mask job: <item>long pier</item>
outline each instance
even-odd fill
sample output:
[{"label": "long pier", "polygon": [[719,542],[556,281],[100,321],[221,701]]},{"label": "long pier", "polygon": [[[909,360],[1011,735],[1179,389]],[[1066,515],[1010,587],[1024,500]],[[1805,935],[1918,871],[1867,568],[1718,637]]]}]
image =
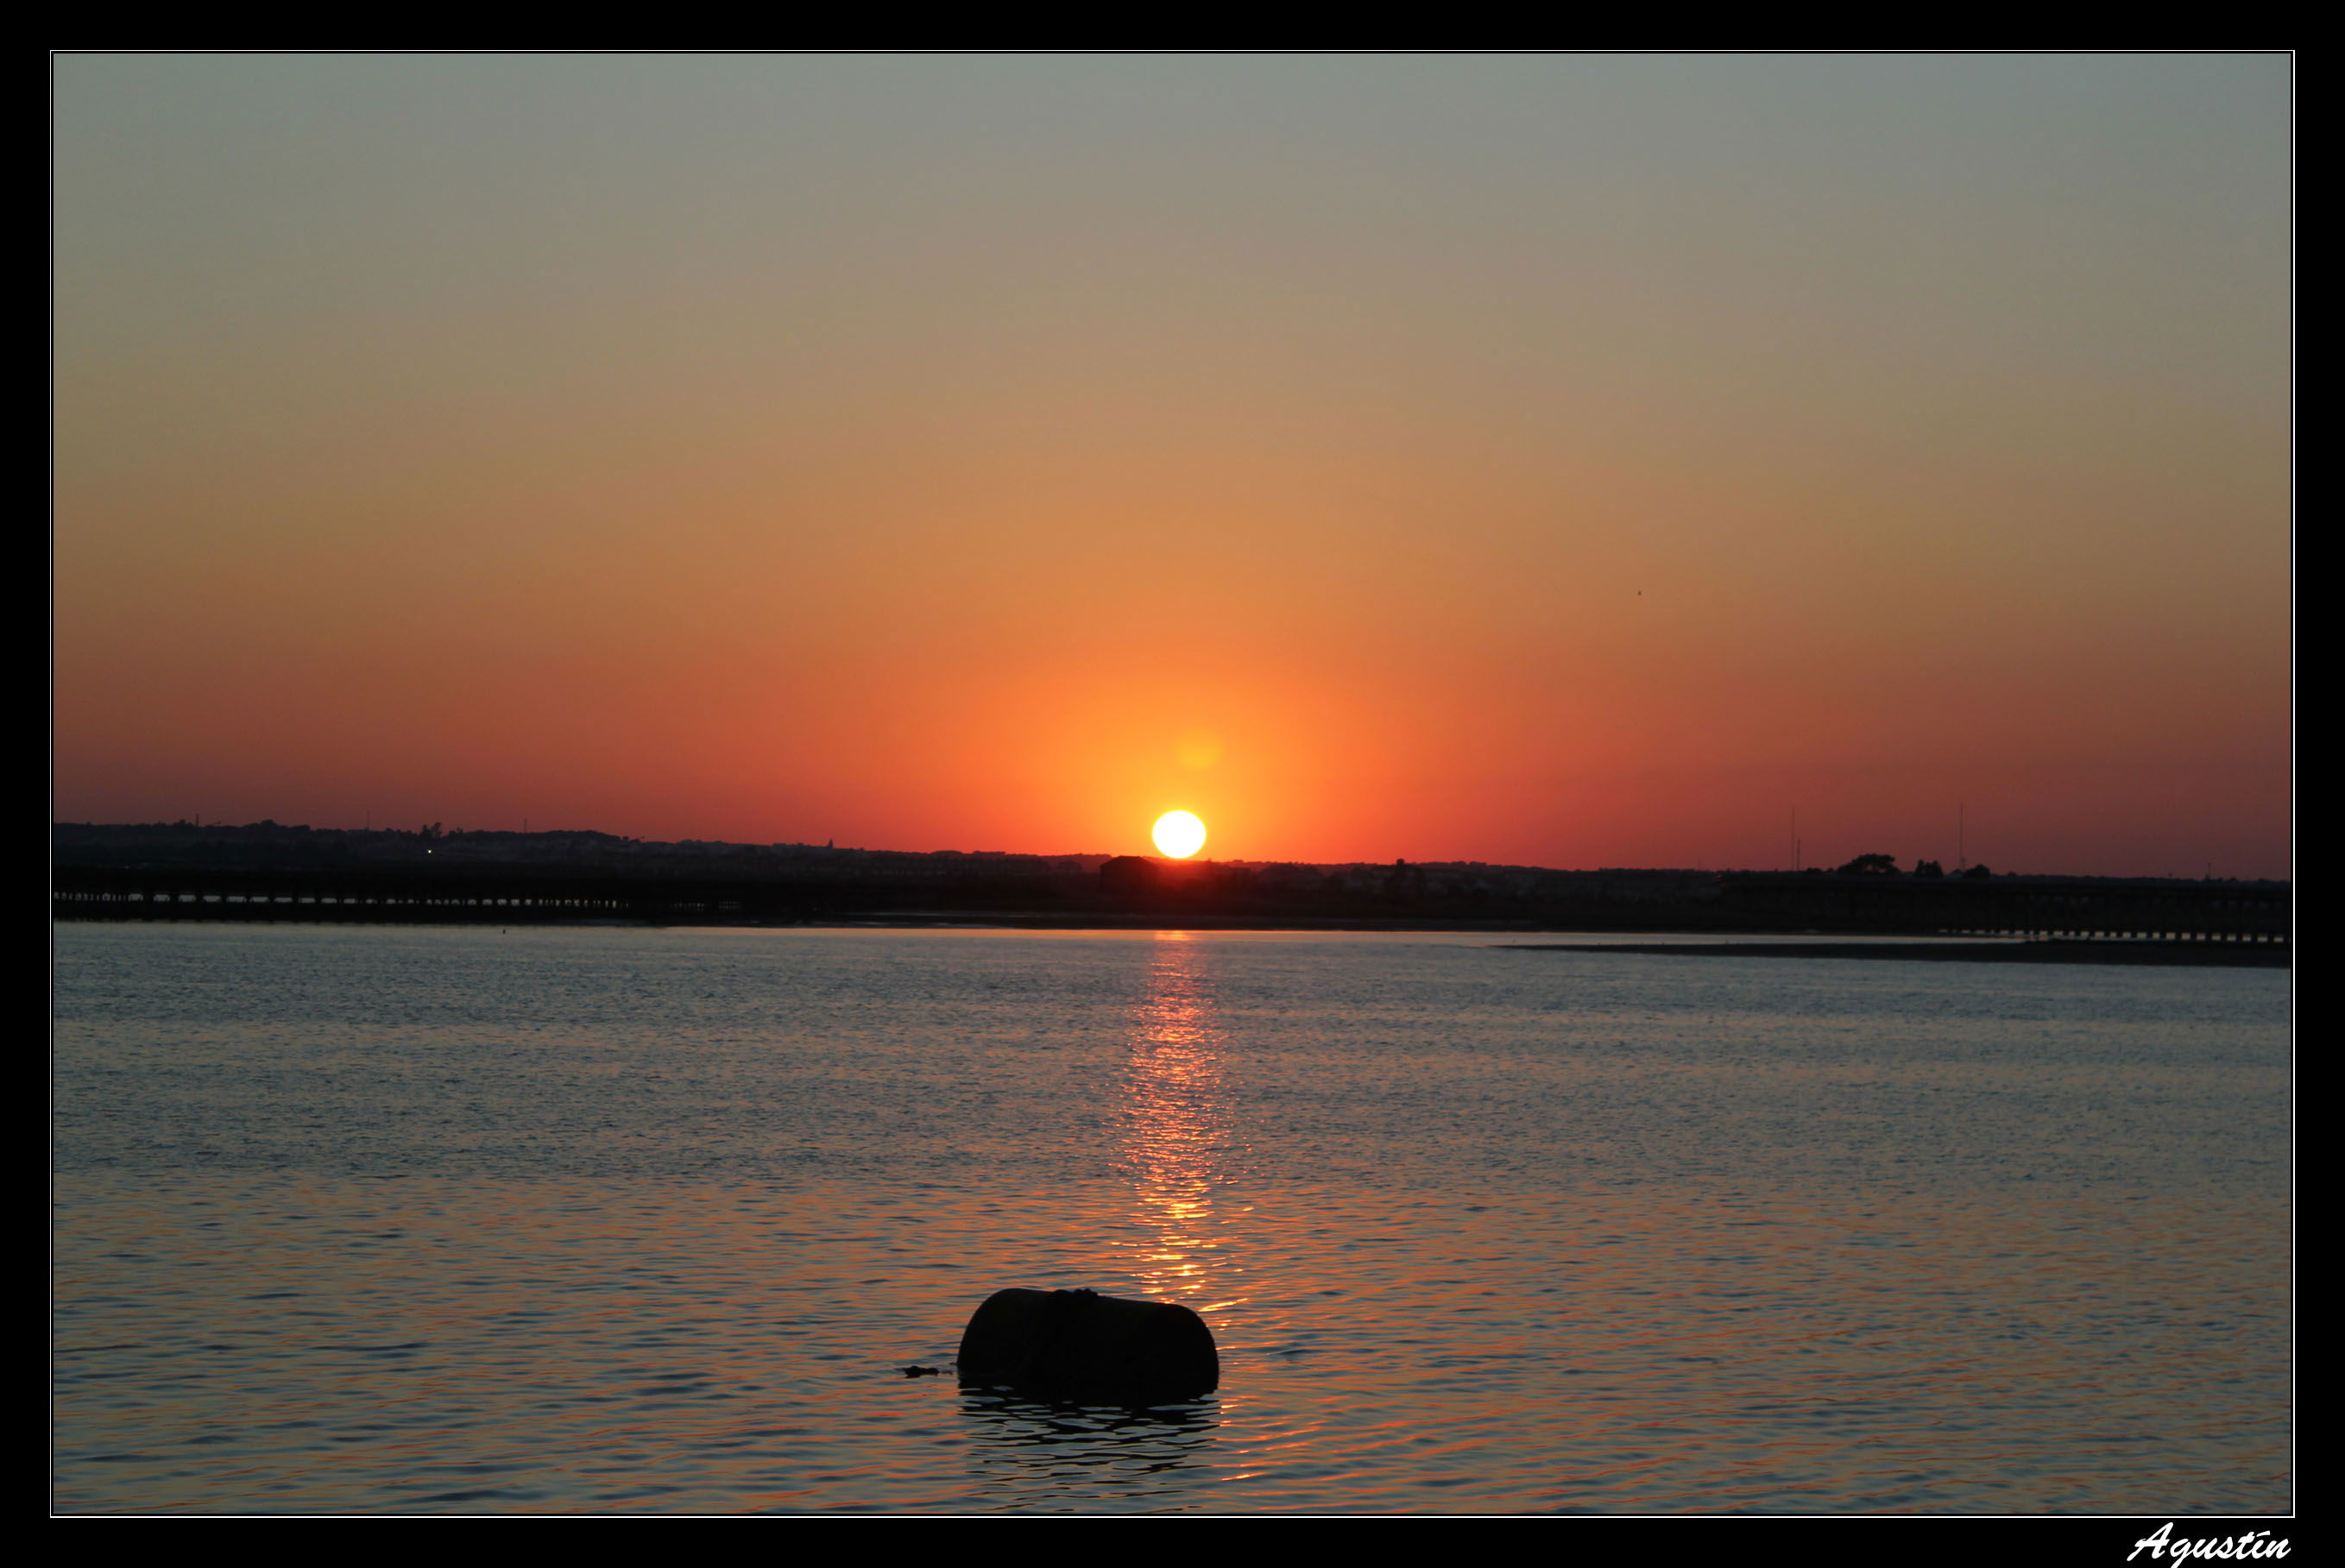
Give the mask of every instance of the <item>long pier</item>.
[{"label": "long pier", "polygon": [[1721,880],[1720,916],[1757,929],[1780,930],[1799,923],[1817,931],[2111,940],[2288,944],[2292,929],[2292,887],[2287,884],[2001,877],[1987,878],[1730,874]]},{"label": "long pier", "polygon": [[289,920],[333,922],[468,924],[603,920],[662,923],[755,919],[805,921],[851,916],[874,902],[874,895],[830,885],[728,879],[689,879],[600,875],[569,876],[517,875],[493,869],[450,874],[390,868],[356,872],[347,870],[59,867],[53,886],[53,917],[90,920]]}]

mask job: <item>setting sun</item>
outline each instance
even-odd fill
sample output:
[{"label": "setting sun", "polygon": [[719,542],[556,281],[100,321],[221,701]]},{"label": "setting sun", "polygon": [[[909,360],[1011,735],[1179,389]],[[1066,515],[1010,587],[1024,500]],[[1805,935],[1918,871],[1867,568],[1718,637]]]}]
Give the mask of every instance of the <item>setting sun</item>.
[{"label": "setting sun", "polygon": [[1153,825],[1152,836],[1157,848],[1169,858],[1185,858],[1194,855],[1205,844],[1206,825],[1193,814],[1184,811],[1172,811],[1162,815]]}]

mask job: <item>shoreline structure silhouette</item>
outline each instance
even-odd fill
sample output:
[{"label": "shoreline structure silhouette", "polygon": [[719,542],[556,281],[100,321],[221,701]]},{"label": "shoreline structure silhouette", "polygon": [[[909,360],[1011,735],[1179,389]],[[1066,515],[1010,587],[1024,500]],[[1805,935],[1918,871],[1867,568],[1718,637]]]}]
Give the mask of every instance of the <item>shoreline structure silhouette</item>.
[{"label": "shoreline structure silhouette", "polygon": [[594,832],[462,832],[442,828],[356,830],[187,823],[52,825],[52,911],[55,919],[257,919],[384,923],[502,924],[614,920],[658,924],[972,924],[1051,927],[1199,927],[2030,937],[2058,945],[2058,957],[2103,959],[2118,946],[2157,961],[2287,963],[2292,945],[2292,887],[2289,882],[2013,875],[1978,867],[1951,875],[1927,860],[1903,873],[1888,855],[1862,855],[1835,871],[1563,870],[1475,863],[1302,865],[1080,855],[887,851],[787,844],[650,843]]}]

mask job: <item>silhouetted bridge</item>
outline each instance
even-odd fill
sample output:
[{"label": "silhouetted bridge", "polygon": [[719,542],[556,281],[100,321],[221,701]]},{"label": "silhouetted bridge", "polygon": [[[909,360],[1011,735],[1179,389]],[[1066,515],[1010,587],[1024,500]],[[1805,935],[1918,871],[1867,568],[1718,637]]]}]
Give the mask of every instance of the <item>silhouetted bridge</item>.
[{"label": "silhouetted bridge", "polygon": [[761,879],[687,879],[602,874],[536,875],[501,870],[294,868],[285,870],[57,866],[53,876],[53,914],[56,918],[481,923],[606,919],[657,923],[744,918],[801,920],[847,917],[903,898],[903,889]]}]

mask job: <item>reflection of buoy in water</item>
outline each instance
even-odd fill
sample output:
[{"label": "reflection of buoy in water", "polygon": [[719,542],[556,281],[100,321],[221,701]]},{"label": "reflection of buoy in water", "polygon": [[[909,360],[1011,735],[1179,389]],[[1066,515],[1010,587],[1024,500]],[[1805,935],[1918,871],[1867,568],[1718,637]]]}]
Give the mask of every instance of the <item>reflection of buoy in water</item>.
[{"label": "reflection of buoy in water", "polygon": [[1099,1296],[1092,1291],[1011,1289],[996,1292],[977,1310],[963,1333],[957,1362],[962,1384],[1005,1387],[1047,1399],[1132,1405],[1172,1403],[1198,1397],[1218,1387],[1219,1358],[1210,1330],[1194,1311],[1182,1306]]}]

